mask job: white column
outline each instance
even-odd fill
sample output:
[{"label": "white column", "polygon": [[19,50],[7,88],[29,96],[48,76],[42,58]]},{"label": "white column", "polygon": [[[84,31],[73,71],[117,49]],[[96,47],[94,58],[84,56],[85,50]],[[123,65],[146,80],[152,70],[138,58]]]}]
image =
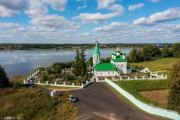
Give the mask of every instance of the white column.
[{"label": "white column", "polygon": [[47,86],[49,84],[47,80],[46,82]]},{"label": "white column", "polygon": [[166,80],[167,79],[167,75],[165,75]]},{"label": "white column", "polygon": [[24,80],[24,84],[26,84],[26,80]]},{"label": "white column", "polygon": [[74,83],[72,83],[72,86],[74,86]]},{"label": "white column", "polygon": [[57,81],[55,81],[55,85],[57,85]]},{"label": "white column", "polygon": [[145,79],[145,76],[143,76],[143,79]]},{"label": "white column", "polygon": [[40,84],[40,80],[39,79],[38,84]]},{"label": "white column", "polygon": [[128,80],[130,80],[130,77],[128,75]]},{"label": "white column", "polygon": [[64,85],[66,85],[64,81],[63,84]]}]

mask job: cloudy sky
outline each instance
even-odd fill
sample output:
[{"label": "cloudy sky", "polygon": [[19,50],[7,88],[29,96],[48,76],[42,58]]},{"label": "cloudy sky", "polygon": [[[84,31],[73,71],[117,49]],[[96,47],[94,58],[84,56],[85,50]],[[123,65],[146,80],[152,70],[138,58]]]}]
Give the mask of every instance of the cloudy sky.
[{"label": "cloudy sky", "polygon": [[180,0],[0,0],[0,43],[94,43],[97,38],[100,43],[169,43],[180,42]]}]

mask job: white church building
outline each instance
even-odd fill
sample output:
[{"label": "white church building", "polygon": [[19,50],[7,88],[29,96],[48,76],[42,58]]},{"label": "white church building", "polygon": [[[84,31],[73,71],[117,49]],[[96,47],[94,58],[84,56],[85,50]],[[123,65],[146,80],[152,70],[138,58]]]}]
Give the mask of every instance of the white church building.
[{"label": "white church building", "polygon": [[121,52],[120,48],[118,47],[116,50],[116,52],[112,52],[112,54],[111,58],[110,63],[101,63],[100,60],[100,56],[99,45],[97,41],[96,43],[93,55],[93,75],[97,77],[105,77],[114,76],[118,76],[122,74],[127,74],[131,72],[131,69],[128,69],[127,66],[127,61],[125,55],[125,53]]}]

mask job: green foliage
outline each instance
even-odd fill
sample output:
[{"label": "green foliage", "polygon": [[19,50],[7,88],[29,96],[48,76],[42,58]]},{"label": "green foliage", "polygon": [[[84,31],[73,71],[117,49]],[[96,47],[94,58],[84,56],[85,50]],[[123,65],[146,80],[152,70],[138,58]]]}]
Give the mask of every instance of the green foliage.
[{"label": "green foliage", "polygon": [[4,88],[9,86],[9,78],[8,78],[6,73],[3,67],[0,65],[0,88]]},{"label": "green foliage", "polygon": [[141,101],[145,102],[145,103],[157,105],[157,106],[161,104],[153,101],[151,101],[139,94],[139,91],[154,90],[168,89],[167,88],[168,80],[139,80],[137,81],[120,81],[114,82],[118,85],[131,94]]},{"label": "green foliage", "polygon": [[85,55],[86,57],[85,52],[85,51],[82,47],[81,50],[81,52],[79,52],[78,48],[76,51],[75,63],[73,65],[73,69],[74,67],[73,73],[77,76],[84,76],[85,75],[87,70],[86,64],[85,60],[86,62]]},{"label": "green foliage", "polygon": [[174,57],[179,58],[180,56],[180,42],[178,43],[173,44],[172,48],[171,49],[172,52]]},{"label": "green foliage", "polygon": [[50,119],[54,119],[58,120],[63,118],[64,119],[69,119],[70,117],[70,120],[75,119],[77,112],[75,108],[72,104],[68,102],[64,102],[58,97],[51,97],[49,93],[50,92],[41,91],[37,89],[33,88],[34,89],[26,88],[23,88],[19,89],[15,89],[16,92],[13,92],[9,93],[5,92],[6,94],[1,94],[0,104],[1,106],[0,112],[0,116],[11,116],[13,115],[18,117],[22,119],[23,118],[27,120],[37,120],[44,119],[42,120]]},{"label": "green foliage", "polygon": [[86,64],[86,62],[85,55],[86,57],[85,53],[85,49],[81,49],[80,58],[80,68],[81,76],[84,76],[86,73],[87,69]]},{"label": "green foliage", "polygon": [[88,66],[93,66],[93,58],[91,56],[87,62],[87,66],[90,67]]},{"label": "green foliage", "polygon": [[134,62],[132,63],[136,62],[149,61],[153,59],[159,58],[161,54],[161,53],[160,49],[155,45],[150,44],[146,45],[142,48],[136,48],[138,47],[133,48],[127,57],[128,62]]},{"label": "green foliage", "polygon": [[172,110],[177,111],[179,114],[180,112],[180,61],[178,61],[178,63],[173,66],[173,69],[171,73],[171,78],[169,84],[170,91],[169,93],[168,104],[168,108]]},{"label": "green foliage", "polygon": [[139,62],[139,52],[138,47],[137,49],[136,47],[132,49],[127,58],[129,62]]},{"label": "green foliage", "polygon": [[168,46],[166,44],[162,49],[161,54],[162,52],[162,57],[167,58],[167,57],[171,57],[171,53]]},{"label": "green foliage", "polygon": [[144,61],[148,61],[153,59],[151,58],[158,58],[161,54],[161,52],[159,48],[155,45],[149,44],[150,45],[145,45],[142,50],[143,50],[145,58]]},{"label": "green foliage", "polygon": [[74,68],[73,73],[77,76],[79,76],[81,74],[80,71],[80,54],[78,48],[76,51],[75,63],[74,61],[73,68]]}]

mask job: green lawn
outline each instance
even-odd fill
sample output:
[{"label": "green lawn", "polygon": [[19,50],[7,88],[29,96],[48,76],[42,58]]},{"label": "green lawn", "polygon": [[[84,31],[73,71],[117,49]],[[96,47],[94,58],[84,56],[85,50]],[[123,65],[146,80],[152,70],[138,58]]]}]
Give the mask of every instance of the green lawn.
[{"label": "green lawn", "polygon": [[143,96],[139,93],[140,91],[155,90],[160,90],[167,89],[168,80],[139,80],[137,81],[116,81],[115,83],[128,92],[141,101],[145,103],[159,107],[161,107],[165,108],[166,106],[166,104],[161,103],[154,101],[152,101]]},{"label": "green lawn", "polygon": [[168,71],[172,69],[174,63],[176,63],[179,59],[180,61],[180,58],[162,58],[164,59],[160,59],[151,61],[144,62],[134,63],[130,63],[131,66],[136,66],[136,65],[140,67],[142,66],[145,67],[149,68],[151,71],[155,71],[168,70]]}]

